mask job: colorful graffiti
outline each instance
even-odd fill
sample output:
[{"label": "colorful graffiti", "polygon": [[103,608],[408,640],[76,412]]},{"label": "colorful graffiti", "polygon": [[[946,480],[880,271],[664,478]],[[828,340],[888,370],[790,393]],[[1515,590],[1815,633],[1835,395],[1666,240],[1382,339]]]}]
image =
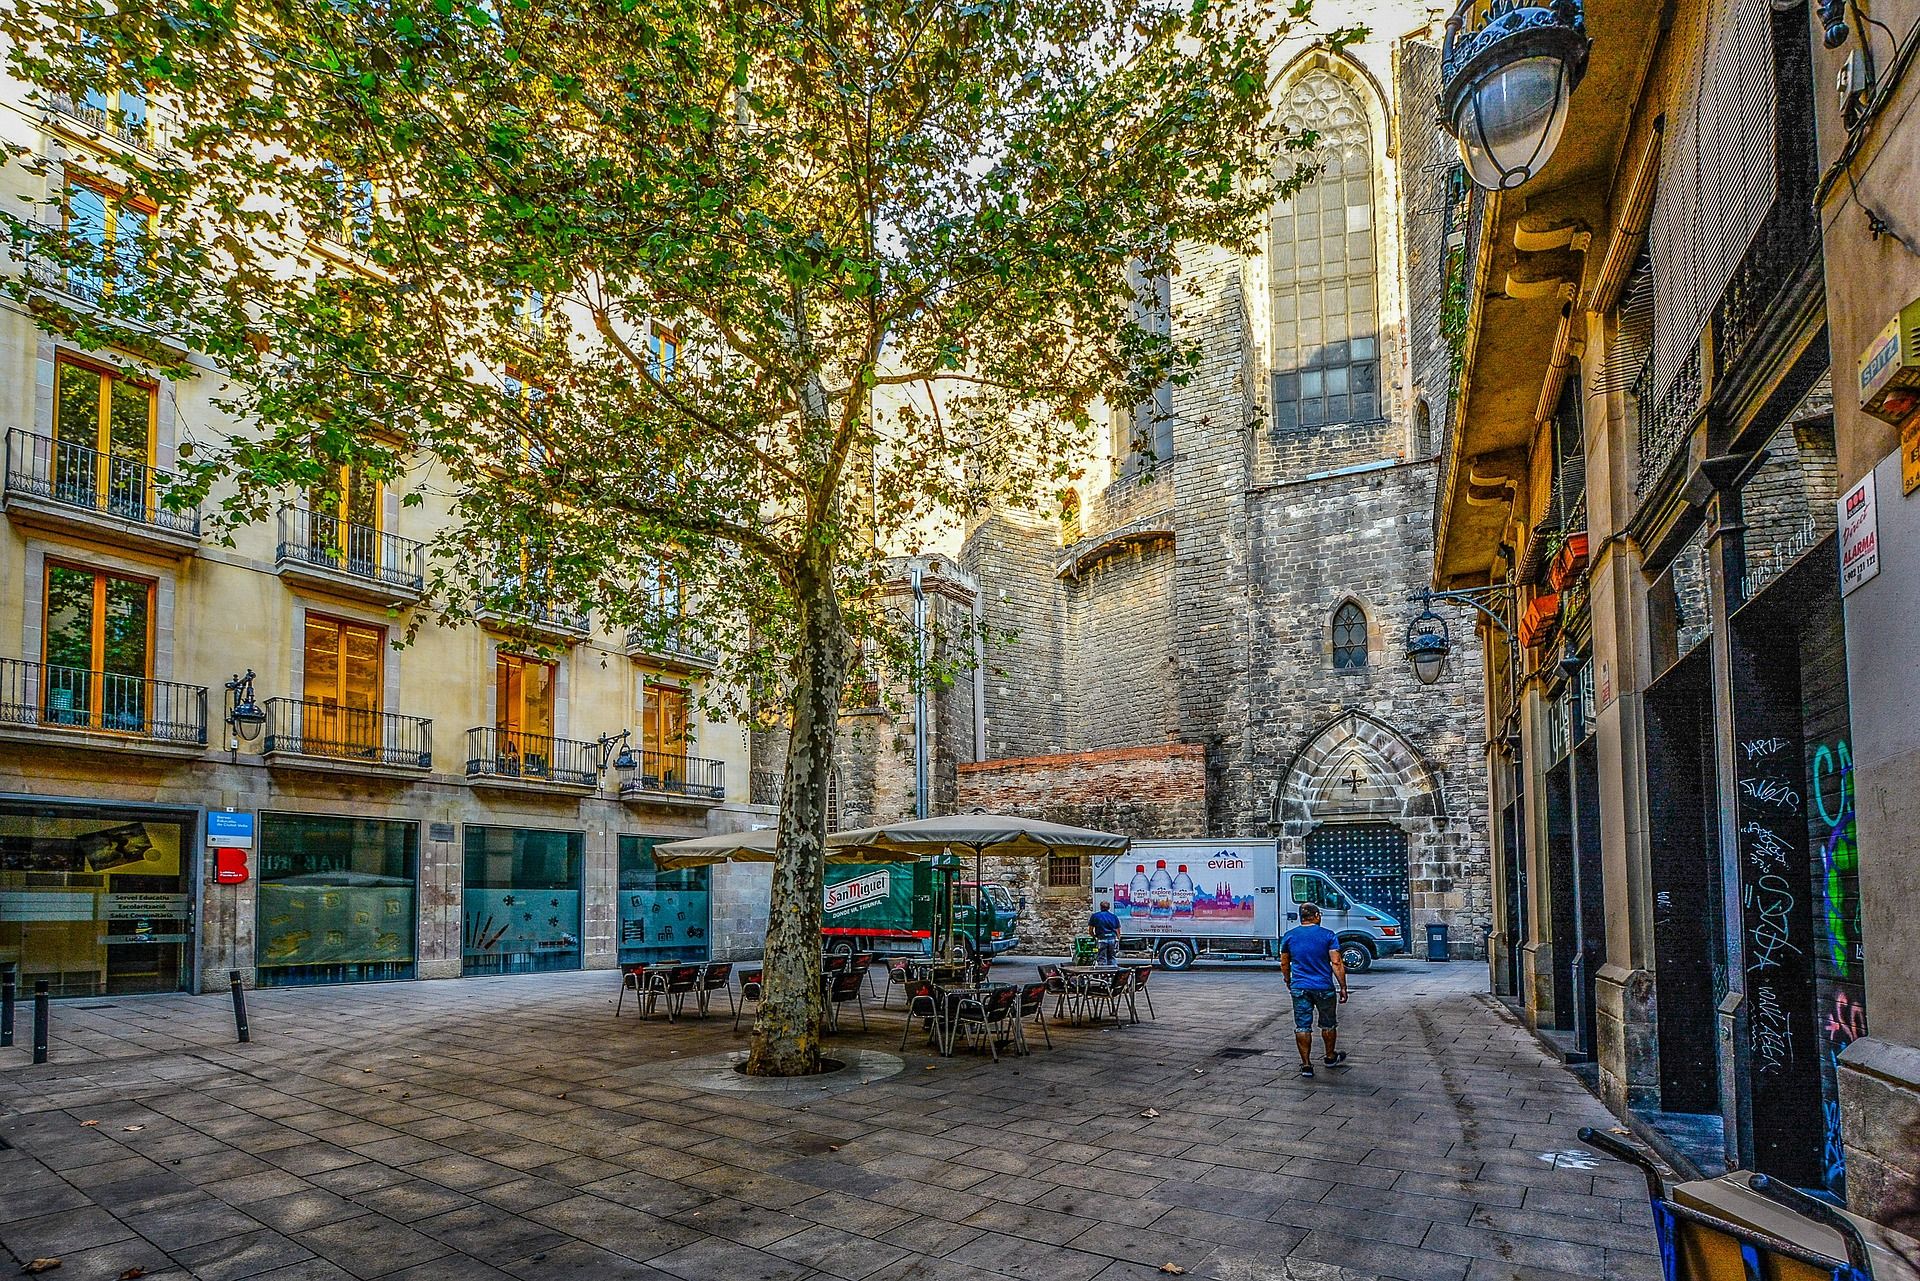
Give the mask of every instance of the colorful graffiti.
[{"label": "colorful graffiti", "polygon": [[1820,744],[1813,753],[1810,774],[1812,844],[1820,851],[1819,933],[1823,935],[1817,977],[1826,1061],[1823,1065],[1825,1104],[1824,1176],[1828,1190],[1844,1195],[1845,1164],[1835,1078],[1839,1057],[1851,1043],[1867,1034],[1860,949],[1858,870],[1853,769],[1849,743]]}]

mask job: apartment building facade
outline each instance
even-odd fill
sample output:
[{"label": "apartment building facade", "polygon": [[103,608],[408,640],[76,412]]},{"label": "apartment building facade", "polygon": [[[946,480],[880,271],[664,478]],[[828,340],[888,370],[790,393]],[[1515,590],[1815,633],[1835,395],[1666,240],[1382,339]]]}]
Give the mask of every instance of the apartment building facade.
[{"label": "apartment building facade", "polygon": [[[691,645],[610,631],[559,601],[479,613],[471,623],[442,626],[429,599],[432,539],[450,520],[449,482],[423,460],[386,484],[357,474],[310,493],[292,493],[270,518],[228,530],[163,502],[164,478],[186,449],[245,428],[222,415],[219,371],[191,353],[92,349],[44,324],[43,299],[83,310],[113,276],[9,258],[0,268],[21,287],[0,301],[0,427],[5,441],[0,503],[0,963],[64,996],[211,989],[237,970],[249,984],[315,983],[607,967],[623,961],[757,954],[763,934],[767,878],[750,867],[661,873],[649,857],[657,841],[771,823],[771,811],[748,805],[748,733],[699,711],[715,659]],[[31,162],[0,169],[0,198],[38,200],[43,214],[111,256],[154,216],[131,177],[170,146],[169,123],[128,92],[58,100],[0,84],[0,142],[25,148]],[[313,237],[308,251],[337,268],[353,262],[353,219]],[[152,371],[156,353],[183,358],[193,373],[170,379]]]}]

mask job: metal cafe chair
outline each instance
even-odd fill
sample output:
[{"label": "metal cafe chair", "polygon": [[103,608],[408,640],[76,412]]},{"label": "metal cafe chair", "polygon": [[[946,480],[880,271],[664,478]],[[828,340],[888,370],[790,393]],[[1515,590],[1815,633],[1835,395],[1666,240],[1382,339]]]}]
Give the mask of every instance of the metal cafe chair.
[{"label": "metal cafe chair", "polygon": [[905,1051],[915,1018],[926,1019],[929,1025],[929,1039],[933,1041],[943,1055],[949,1052],[945,1013],[941,1006],[941,995],[930,980],[914,979],[906,984],[907,1004],[900,1049]]},{"label": "metal cafe chair", "polygon": [[1045,1003],[1050,990],[1045,982],[1024,984],[1019,990],[1018,1008],[1015,1017],[1016,1027],[1023,1053],[1026,1049],[1026,1039],[1023,1024],[1030,1019],[1042,1030],[1047,1048],[1052,1049],[1051,1038],[1045,1014]]},{"label": "metal cafe chair", "polygon": [[658,993],[665,1003],[670,1021],[676,1021],[683,1010],[687,996],[696,994],[699,987],[704,964],[674,965],[664,973],[664,981]]},{"label": "metal cafe chair", "polygon": [[621,965],[621,988],[616,1004],[616,1019],[620,1015],[626,993],[632,990],[636,995],[636,1003],[642,1018],[650,1016],[665,976],[664,971],[645,963]]},{"label": "metal cafe chair", "polygon": [[699,1013],[703,1018],[709,1013],[712,994],[717,991],[725,992],[731,1009],[733,1005],[733,995],[731,985],[732,962],[708,962],[704,967],[696,995]]},{"label": "metal cafe chair", "polygon": [[763,994],[764,976],[762,967],[756,967],[742,970],[739,975],[739,998],[734,1004],[733,1028],[737,1031],[740,1016],[749,1000],[757,1006]]},{"label": "metal cafe chair", "polygon": [[860,1014],[862,1030],[866,1030],[868,1025],[864,1007],[864,991],[867,975],[862,969],[851,969],[831,975],[827,992],[828,1001],[827,1006],[829,1031],[839,1031],[840,1006],[847,1002],[855,1002]]},{"label": "metal cafe chair", "polygon": [[1153,961],[1137,964],[1128,964],[1127,968],[1131,970],[1135,989],[1138,995],[1146,1000],[1150,1019],[1157,1019],[1149,989],[1149,983],[1153,970]]}]

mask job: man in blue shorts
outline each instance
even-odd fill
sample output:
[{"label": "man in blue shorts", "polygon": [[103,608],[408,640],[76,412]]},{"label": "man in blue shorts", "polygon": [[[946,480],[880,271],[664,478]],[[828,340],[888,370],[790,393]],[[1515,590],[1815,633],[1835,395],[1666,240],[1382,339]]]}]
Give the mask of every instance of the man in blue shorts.
[{"label": "man in blue shorts", "polygon": [[1348,994],[1345,966],[1338,935],[1320,925],[1321,911],[1315,904],[1303,903],[1299,909],[1301,924],[1281,939],[1281,968],[1292,994],[1297,1045],[1301,1060],[1300,1077],[1314,1077],[1311,1055],[1313,1022],[1317,1013],[1325,1049],[1324,1063],[1330,1067],[1344,1063],[1348,1055],[1336,1049],[1338,1005],[1346,1003]]}]

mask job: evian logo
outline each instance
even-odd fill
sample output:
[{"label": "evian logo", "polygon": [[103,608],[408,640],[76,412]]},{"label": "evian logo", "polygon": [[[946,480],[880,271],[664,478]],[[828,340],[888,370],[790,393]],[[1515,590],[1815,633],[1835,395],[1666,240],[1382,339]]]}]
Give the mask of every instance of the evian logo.
[{"label": "evian logo", "polygon": [[890,871],[884,869],[826,887],[824,911],[829,916],[857,910],[871,901],[887,899],[890,891]]}]

